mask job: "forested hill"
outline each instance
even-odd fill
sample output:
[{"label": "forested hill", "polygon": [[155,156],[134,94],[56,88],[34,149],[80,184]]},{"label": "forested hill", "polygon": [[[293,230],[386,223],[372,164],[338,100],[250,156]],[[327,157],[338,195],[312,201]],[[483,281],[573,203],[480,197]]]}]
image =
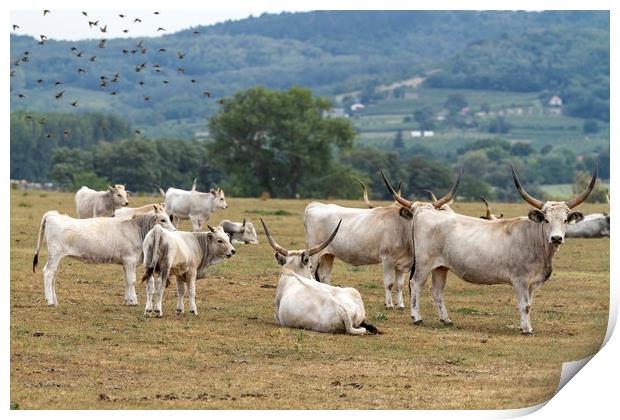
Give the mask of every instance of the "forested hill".
[{"label": "forested hill", "polygon": [[[328,95],[362,89],[371,83],[386,83],[423,74],[429,70],[444,70],[435,77],[434,85],[496,88],[492,80],[482,79],[475,74],[481,68],[498,78],[510,78],[524,72],[533,77],[533,72],[543,72],[541,83],[532,86],[525,84],[516,90],[546,90],[559,69],[562,89],[567,89],[568,99],[577,98],[598,89],[597,98],[605,104],[604,91],[608,88],[609,14],[605,12],[402,12],[363,12],[332,11],[323,12],[266,14],[256,17],[187,30],[159,37],[108,40],[103,48],[98,47],[100,32],[94,28],[93,39],[76,42],[49,41],[40,46],[32,37],[11,35],[11,109],[47,112],[113,112],[121,115],[134,125],[158,128],[147,133],[152,136],[163,135],[189,136],[188,132],[176,131],[169,121],[202,122],[218,108],[216,99],[257,84],[282,90],[293,85],[310,86],[317,94]],[[540,56],[530,51],[540,30],[553,32],[551,40],[561,46],[543,67],[537,61]],[[587,106],[575,109],[576,114],[588,112]],[[55,100],[55,94],[63,90],[65,95]],[[19,61],[28,50],[27,62]],[[582,67],[571,65],[581,58]],[[102,86],[102,75],[110,82]],[[587,117],[605,118],[598,113]],[[585,64],[594,64],[588,71]],[[168,132],[161,130],[166,123]]]}]

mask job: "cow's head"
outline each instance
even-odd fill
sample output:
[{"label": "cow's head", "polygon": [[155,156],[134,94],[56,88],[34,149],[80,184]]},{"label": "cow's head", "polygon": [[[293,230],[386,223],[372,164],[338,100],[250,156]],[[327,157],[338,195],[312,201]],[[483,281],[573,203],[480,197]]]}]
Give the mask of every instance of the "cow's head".
[{"label": "cow's head", "polygon": [[485,215],[479,217],[482,219],[489,220],[495,220],[500,219],[503,217],[503,213],[499,215],[492,214],[490,208],[490,207],[487,201],[484,197],[479,197],[481,201],[485,204],[486,210],[486,211]]},{"label": "cow's head", "polygon": [[433,208],[437,210],[444,210],[453,211],[448,207],[448,203],[452,201],[459,186],[462,176],[462,172],[460,170],[456,181],[450,192],[449,192],[444,196],[439,199],[434,199],[432,203],[413,202],[404,198],[397,192],[393,188],[385,176],[382,170],[380,172],[386,186],[395,200],[403,207],[400,212],[400,216],[408,220],[413,220],[413,211],[417,208]]},{"label": "cow's head", "polygon": [[226,202],[225,197],[224,190],[220,188],[216,189],[218,190],[211,189],[209,193],[213,195],[214,205],[215,209],[226,209],[228,206]]},{"label": "cow's head", "polygon": [[251,222],[247,222],[244,218],[242,226],[242,241],[247,244],[258,244],[258,240],[257,233],[254,226]]},{"label": "cow's head", "polygon": [[126,190],[124,185],[120,184],[114,185],[109,185],[109,191],[111,195],[114,206],[115,209],[129,205],[128,198],[128,194]]},{"label": "cow's head", "polygon": [[312,278],[312,268],[310,260],[310,256],[319,253],[331,243],[338,231],[342,221],[341,219],[330,236],[330,237],[320,244],[308,249],[298,250],[289,250],[277,244],[271,235],[262,217],[261,220],[265,233],[270,244],[275,251],[275,257],[278,263],[284,268],[286,268],[303,277]]},{"label": "cow's head", "polygon": [[151,216],[153,219],[154,225],[160,225],[164,228],[171,231],[175,231],[176,229],[172,223],[168,215],[159,204],[153,204],[153,208],[154,212]]},{"label": "cow's head", "polygon": [[222,227],[218,227],[214,228],[207,224],[209,230],[206,234],[208,245],[208,250],[209,254],[217,259],[230,258],[236,253],[236,249],[231,244],[229,236],[224,231]]},{"label": "cow's head", "polygon": [[585,200],[590,194],[594,187],[596,181],[598,170],[598,165],[594,172],[590,183],[587,189],[578,196],[570,200],[560,202],[550,201],[544,202],[529,195],[523,188],[517,176],[513,165],[512,172],[515,185],[517,190],[525,201],[534,207],[528,214],[528,218],[534,222],[543,224],[543,228],[546,236],[549,242],[557,247],[564,242],[566,225],[568,223],[581,221],[584,217],[581,212],[571,212],[571,209],[575,207]]}]

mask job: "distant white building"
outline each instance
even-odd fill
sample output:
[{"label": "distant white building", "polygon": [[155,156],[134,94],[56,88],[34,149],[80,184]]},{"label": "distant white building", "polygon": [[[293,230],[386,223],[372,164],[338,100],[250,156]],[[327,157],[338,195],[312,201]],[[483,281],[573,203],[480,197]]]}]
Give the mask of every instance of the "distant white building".
[{"label": "distant white building", "polygon": [[423,131],[422,134],[423,137],[433,137],[434,135],[434,131],[428,130],[427,131]]},{"label": "distant white building", "polygon": [[563,103],[561,98],[559,96],[555,95],[551,97],[548,102],[548,106],[553,107],[561,107]]},{"label": "distant white building", "polygon": [[354,103],[356,104],[352,104],[350,108],[353,112],[361,110],[365,108],[365,105],[364,105],[360,103]]},{"label": "distant white building", "polygon": [[332,110],[328,112],[324,111],[323,116],[324,117],[325,117],[348,118],[350,116],[346,113],[344,108],[333,108]]},{"label": "distant white building", "polygon": [[411,131],[411,137],[421,137],[422,135],[422,131],[414,130],[415,131]]}]

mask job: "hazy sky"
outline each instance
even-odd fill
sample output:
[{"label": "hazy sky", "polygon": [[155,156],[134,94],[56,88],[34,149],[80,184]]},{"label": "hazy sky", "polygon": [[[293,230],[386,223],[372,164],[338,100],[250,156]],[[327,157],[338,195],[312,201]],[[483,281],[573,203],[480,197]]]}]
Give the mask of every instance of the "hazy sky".
[{"label": "hazy sky", "polygon": [[[82,16],[82,10],[71,11],[50,9],[52,12],[43,17],[42,10],[32,11],[11,11],[11,24],[17,24],[20,28],[13,32],[38,37],[43,34],[52,39],[74,40],[90,38],[112,38],[116,37],[155,36],[174,32],[194,26],[212,24],[230,19],[235,20],[246,18],[250,15],[258,16],[265,11],[260,9],[210,11],[206,10],[194,11],[175,11],[161,10],[159,16],[152,13],[157,9],[146,11],[142,10],[122,11],[107,11],[83,9],[89,16]],[[89,28],[88,21],[99,21],[98,27]],[[102,33],[99,29],[107,24],[107,33]],[[156,32],[159,26],[165,28],[166,32],[161,31]],[[135,18],[141,19],[142,23],[133,23]],[[126,18],[120,18],[118,14],[125,14]],[[122,33],[123,29],[129,29],[128,33]]]}]

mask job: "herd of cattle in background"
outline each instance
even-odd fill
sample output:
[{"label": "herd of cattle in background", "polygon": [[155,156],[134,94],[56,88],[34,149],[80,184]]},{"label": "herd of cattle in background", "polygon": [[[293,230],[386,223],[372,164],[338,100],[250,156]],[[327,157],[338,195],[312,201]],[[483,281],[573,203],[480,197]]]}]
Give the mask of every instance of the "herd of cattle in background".
[{"label": "herd of cattle in background", "polygon": [[[281,269],[275,300],[275,315],[278,325],[324,332],[346,332],[352,334],[377,333],[377,329],[367,322],[362,297],[356,289],[331,286],[331,272],[335,258],[352,265],[382,264],[386,307],[404,309],[403,289],[405,273],[410,272],[411,316],[415,324],[422,323],[420,308],[421,291],[430,274],[432,281],[431,293],[441,322],[451,324],[444,302],[443,294],[448,271],[468,282],[479,284],[510,284],[516,290],[522,334],[532,334],[530,315],[534,291],[550,277],[554,254],[567,237],[609,237],[609,216],[605,214],[584,215],[572,209],[589,197],[597,178],[596,169],[587,190],[569,201],[541,201],[529,195],[523,188],[513,167],[512,174],[517,191],[532,208],[526,217],[505,219],[492,213],[485,199],[486,214],[478,218],[458,214],[450,208],[461,180],[460,172],[451,192],[438,199],[430,192],[431,202],[409,201],[398,193],[381,172],[385,184],[395,201],[391,206],[375,207],[369,202],[366,187],[362,184],[367,209],[312,202],[305,207],[304,220],[307,249],[289,250],[276,243],[262,218],[264,231]],[[129,209],[129,193],[122,184],[110,185],[108,191],[95,191],[83,186],[75,195],[77,219],[54,211],[45,212],[41,220],[33,266],[35,272],[41,247],[47,243],[47,261],[43,269],[45,296],[48,305],[57,306],[56,273],[63,258],[68,257],[91,263],[119,264],[123,266],[125,282],[125,304],[138,305],[135,287],[137,266],[143,264],[147,295],[145,313],[163,317],[162,300],[171,275],[175,276],[178,295],[177,313],[184,313],[184,296],[189,293],[189,313],[198,314],[195,298],[196,280],[206,277],[208,267],[235,255],[234,243],[258,244],[257,233],[252,223],[224,220],[216,227],[202,228],[215,211],[228,208],[222,188],[199,192],[195,181],[190,191],[174,188],[158,189],[165,201]],[[188,218],[192,225],[192,232],[177,231],[179,221]],[[395,285],[395,303],[391,296]]]}]

